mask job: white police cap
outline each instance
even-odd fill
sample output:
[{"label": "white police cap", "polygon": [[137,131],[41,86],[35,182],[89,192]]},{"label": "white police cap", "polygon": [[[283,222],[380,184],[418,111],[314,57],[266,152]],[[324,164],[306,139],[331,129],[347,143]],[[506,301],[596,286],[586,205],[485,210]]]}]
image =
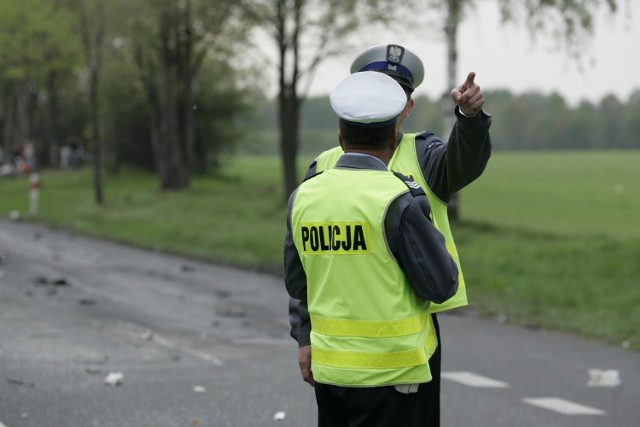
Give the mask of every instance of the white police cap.
[{"label": "white police cap", "polygon": [[336,86],[330,95],[330,104],[338,116],[350,124],[360,127],[384,127],[392,124],[403,110],[407,101],[407,96],[399,84],[392,78],[382,73],[372,71],[350,74]]},{"label": "white police cap", "polygon": [[395,79],[402,85],[412,90],[418,87],[422,82],[424,78],[424,67],[422,61],[411,51],[402,46],[395,44],[379,45],[368,48],[361,52],[354,60],[349,71],[353,73],[364,71],[378,71],[389,75]]}]

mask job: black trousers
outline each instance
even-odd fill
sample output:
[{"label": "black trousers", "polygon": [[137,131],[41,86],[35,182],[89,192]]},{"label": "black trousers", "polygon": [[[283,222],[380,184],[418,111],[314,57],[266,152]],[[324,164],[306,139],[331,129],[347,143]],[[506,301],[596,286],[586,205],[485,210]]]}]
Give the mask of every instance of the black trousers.
[{"label": "black trousers", "polygon": [[394,387],[351,388],[315,383],[316,400],[318,407],[318,427],[440,427],[440,390],[441,368],[441,344],[438,321],[435,314],[432,315],[436,335],[439,345],[429,361],[432,378],[431,382],[420,384],[417,393],[408,395],[397,392]]},{"label": "black trousers", "polygon": [[425,427],[440,427],[440,399],[441,377],[441,351],[442,345],[439,327],[435,312],[432,316],[435,331],[438,342],[437,348],[429,361],[430,370],[432,375],[432,381],[420,385],[418,391],[418,405],[417,420],[416,426]]},{"label": "black trousers", "polygon": [[418,403],[418,393],[410,394],[403,394],[399,392],[392,386],[363,388],[345,387],[323,384],[316,382],[315,387],[316,400],[318,408],[318,427],[419,427],[416,423]]}]

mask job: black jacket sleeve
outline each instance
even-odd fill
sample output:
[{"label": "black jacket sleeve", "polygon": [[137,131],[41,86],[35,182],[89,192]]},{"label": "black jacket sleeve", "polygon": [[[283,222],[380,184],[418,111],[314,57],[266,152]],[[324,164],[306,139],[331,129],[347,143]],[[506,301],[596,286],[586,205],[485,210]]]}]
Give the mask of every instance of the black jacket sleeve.
[{"label": "black jacket sleeve", "polygon": [[492,146],[489,131],[491,124],[491,116],[483,111],[472,118],[461,117],[456,106],[456,122],[446,143],[430,132],[426,132],[416,137],[416,151],[423,175],[427,184],[437,197],[447,203],[452,195],[472,182],[482,174],[490,158]]},{"label": "black jacket sleeve", "polygon": [[291,229],[291,208],[296,194],[295,191],[289,199],[287,217],[287,224],[284,248],[284,272],[285,286],[291,297],[289,301],[289,319],[291,326],[290,335],[297,341],[299,346],[310,345],[310,336],[311,326],[310,317],[306,307],[302,301],[306,301],[306,293],[307,285],[306,274],[303,267],[298,253],[294,244]]},{"label": "black jacket sleeve", "polygon": [[311,323],[309,314],[306,306],[301,300],[290,298],[289,303],[289,320],[291,327],[290,334],[297,342],[299,347],[310,345],[310,341]]},{"label": "black jacket sleeve", "polygon": [[392,202],[389,207],[385,221],[385,232],[389,248],[404,271],[417,294],[423,298],[438,303],[442,303],[454,295],[458,287],[458,270],[455,262],[447,250],[444,237],[433,225],[430,218],[430,205],[424,193],[417,196],[411,193],[407,193]]},{"label": "black jacket sleeve", "polygon": [[291,226],[291,209],[297,192],[294,192],[289,199],[286,224],[286,232],[284,246],[284,280],[286,289],[291,297],[301,300],[306,300],[307,294],[307,284],[306,275],[297,250],[294,243]]}]

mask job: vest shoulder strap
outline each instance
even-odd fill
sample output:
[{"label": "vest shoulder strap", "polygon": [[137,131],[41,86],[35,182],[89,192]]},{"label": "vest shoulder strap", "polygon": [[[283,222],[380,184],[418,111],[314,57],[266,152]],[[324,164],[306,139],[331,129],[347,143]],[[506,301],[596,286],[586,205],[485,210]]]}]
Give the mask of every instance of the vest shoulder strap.
[{"label": "vest shoulder strap", "polygon": [[417,138],[428,139],[436,135],[431,131],[427,130],[424,131],[420,132],[418,132],[416,136]]},{"label": "vest shoulder strap", "polygon": [[319,171],[305,178],[304,178],[302,182],[305,182],[322,174],[325,171]]},{"label": "vest shoulder strap", "polygon": [[424,190],[416,182],[402,174],[394,171],[394,175],[404,182],[409,189],[411,193],[414,197],[421,196],[426,196]]},{"label": "vest shoulder strap", "polygon": [[419,140],[424,140],[428,147],[430,147],[435,143],[440,143],[442,142],[440,138],[432,132],[427,130],[419,133],[416,136],[416,140],[421,139]]}]

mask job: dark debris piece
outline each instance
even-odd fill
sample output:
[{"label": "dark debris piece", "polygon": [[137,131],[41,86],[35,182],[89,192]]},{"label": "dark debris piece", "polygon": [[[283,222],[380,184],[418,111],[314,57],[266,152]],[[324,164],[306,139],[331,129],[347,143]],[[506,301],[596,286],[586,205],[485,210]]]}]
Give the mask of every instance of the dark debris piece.
[{"label": "dark debris piece", "polygon": [[59,286],[57,287],[64,286],[68,286],[71,284],[64,278],[59,278],[57,279],[56,279],[51,283],[55,286]]},{"label": "dark debris piece", "polygon": [[42,276],[40,276],[34,279],[34,283],[37,285],[45,285],[49,284],[49,282],[47,278]]},{"label": "dark debris piece", "polygon": [[22,381],[22,380],[11,378],[6,378],[7,382],[8,382],[11,384],[22,386],[33,387],[35,387],[35,383]]}]

